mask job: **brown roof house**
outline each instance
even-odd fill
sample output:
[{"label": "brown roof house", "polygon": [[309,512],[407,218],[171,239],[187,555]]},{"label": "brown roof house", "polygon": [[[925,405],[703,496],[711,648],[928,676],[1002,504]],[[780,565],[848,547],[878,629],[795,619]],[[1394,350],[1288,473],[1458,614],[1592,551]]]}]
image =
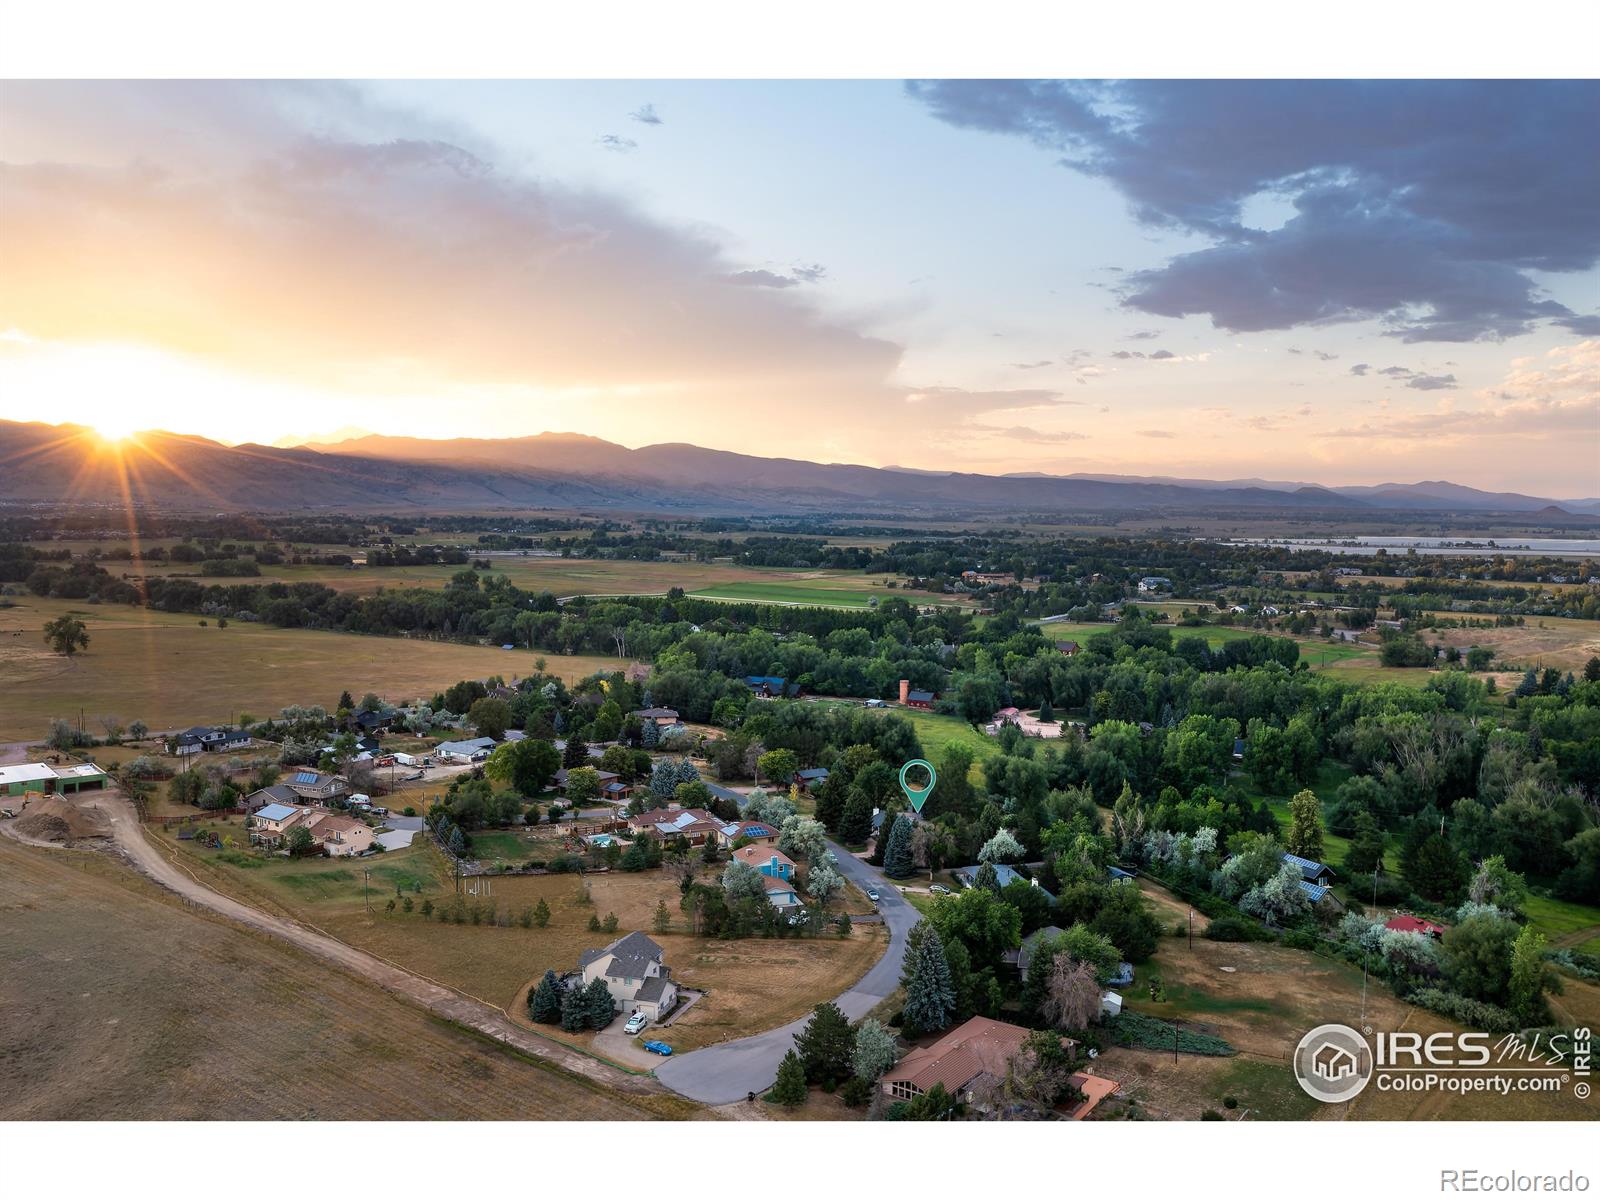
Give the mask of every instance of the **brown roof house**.
[{"label": "brown roof house", "polygon": [[583,986],[602,978],[618,1009],[624,1011],[640,1011],[652,1020],[658,1020],[675,1008],[679,992],[664,961],[663,949],[643,932],[632,932],[603,948],[582,952],[579,963]]}]

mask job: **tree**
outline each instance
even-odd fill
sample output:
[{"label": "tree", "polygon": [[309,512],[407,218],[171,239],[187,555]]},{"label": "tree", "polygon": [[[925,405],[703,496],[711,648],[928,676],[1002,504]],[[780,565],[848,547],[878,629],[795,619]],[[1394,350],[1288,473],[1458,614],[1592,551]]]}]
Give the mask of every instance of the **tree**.
[{"label": "tree", "polygon": [[592,767],[582,766],[568,769],[564,791],[569,802],[575,805],[594,800],[600,793],[600,780],[598,771]]},{"label": "tree", "polygon": [[895,1038],[875,1018],[867,1017],[857,1027],[851,1055],[851,1068],[855,1076],[867,1083],[874,1083],[895,1064],[898,1054]]},{"label": "tree", "polygon": [[1162,928],[1143,892],[1132,886],[1113,886],[1108,889],[1100,909],[1090,923],[1090,928],[1110,941],[1128,961],[1136,963],[1145,961],[1155,953]]},{"label": "tree", "polygon": [[1066,955],[1058,955],[1051,964],[1045,983],[1045,997],[1041,1007],[1042,1014],[1054,1027],[1065,1030],[1083,1029],[1095,1022],[1100,1012],[1100,986],[1091,963],[1072,960]]},{"label": "tree", "polygon": [[1469,866],[1463,855],[1439,832],[1430,832],[1418,838],[1409,838],[1402,852],[1402,871],[1407,883],[1420,895],[1428,899],[1450,903],[1457,902],[1469,880]]},{"label": "tree", "polygon": [[949,1026],[954,1016],[956,999],[944,947],[937,930],[924,921],[919,923],[920,935],[908,954],[903,981],[906,989],[906,999],[903,1011],[906,1028],[916,1032],[936,1032]]},{"label": "tree", "polygon": [[906,878],[913,874],[915,867],[910,845],[913,820],[908,814],[901,813],[896,818],[884,852],[884,873],[891,878],[898,879]]},{"label": "tree", "polygon": [[1342,865],[1347,873],[1353,876],[1370,875],[1381,869],[1385,845],[1384,839],[1371,813],[1363,810],[1356,814],[1354,832],[1345,858]]},{"label": "tree", "polygon": [[518,741],[505,743],[495,749],[485,763],[484,772],[488,778],[511,788],[523,796],[537,795],[547,787],[560,766],[560,756],[551,743],[537,739],[525,738]]},{"label": "tree", "polygon": [[728,863],[724,870],[721,882],[727,899],[731,904],[743,899],[765,901],[766,893],[764,879],[760,871],[747,863],[735,860]]},{"label": "tree", "polygon": [[1545,961],[1546,937],[1528,925],[1519,933],[1512,947],[1507,993],[1508,1007],[1524,1027],[1543,1025],[1549,1021],[1549,1009],[1544,997],[1545,990],[1561,991],[1559,979]]},{"label": "tree", "polygon": [[1026,854],[1024,846],[1009,830],[1001,828],[979,849],[978,862],[985,864],[1019,862]]},{"label": "tree", "polygon": [[1286,847],[1291,854],[1319,862],[1323,853],[1323,824],[1321,802],[1313,791],[1306,789],[1295,794],[1289,801],[1290,827],[1286,840]]},{"label": "tree", "polygon": [[562,765],[569,769],[581,767],[588,763],[589,759],[587,744],[581,736],[576,733],[570,733],[566,739],[562,753]]},{"label": "tree", "polygon": [[553,970],[547,969],[540,982],[529,995],[528,1005],[530,1017],[535,1023],[554,1024],[560,1023],[562,1012],[562,995],[557,976]]},{"label": "tree", "polygon": [[1520,912],[1529,895],[1527,884],[1522,875],[1507,868],[1503,855],[1494,855],[1482,860],[1467,887],[1468,898],[1475,904],[1491,904],[1505,911],[1515,914]]},{"label": "tree", "polygon": [[806,887],[818,907],[825,908],[831,898],[839,892],[844,883],[843,877],[826,857],[819,857],[808,866],[806,881]]},{"label": "tree", "polygon": [[775,749],[761,754],[757,760],[758,774],[770,782],[787,785],[791,782],[799,767],[798,757],[791,749]]},{"label": "tree", "polygon": [[82,649],[86,649],[91,641],[84,622],[68,614],[64,614],[46,623],[43,627],[43,635],[45,640],[56,653],[70,657]]},{"label": "tree", "polygon": [[848,794],[838,831],[840,840],[849,845],[860,845],[866,842],[871,835],[872,802],[860,788],[851,788]]},{"label": "tree", "polygon": [[[670,929],[672,918],[663,898],[658,903],[653,920],[653,930],[658,933],[665,933]],[[690,881],[692,886],[692,876]]]},{"label": "tree", "polygon": [[795,815],[786,819],[782,824],[777,845],[781,852],[793,858],[797,857],[809,860],[819,858],[826,853],[826,831],[821,823],[811,818]]},{"label": "tree", "polygon": [[1059,1036],[1043,1031],[1034,1031],[1008,1062],[1005,1078],[1000,1084],[999,1095],[991,1100],[991,1111],[1008,1113],[1020,1108],[1031,1119],[1046,1117],[1061,1103],[1074,1097],[1076,1090],[1070,1081],[1075,1069]]},{"label": "tree", "polygon": [[1585,680],[1589,682],[1600,682],[1600,656],[1592,656],[1585,664],[1583,675]]},{"label": "tree", "polygon": [[534,910],[534,923],[540,928],[547,927],[551,918],[551,911],[545,898],[541,896]]},{"label": "tree", "polygon": [[855,1037],[848,1020],[835,1004],[826,1002],[816,1006],[808,1023],[795,1038],[795,1049],[802,1061],[806,1082],[826,1086],[837,1085],[850,1075]]},{"label": "tree", "polygon": [[136,719],[128,725],[128,735],[132,741],[141,741],[146,737],[149,731],[148,726],[145,722],[139,719]]},{"label": "tree", "polygon": [[604,1029],[614,1018],[616,1009],[614,1000],[603,978],[596,977],[583,990],[587,1020],[587,1027],[597,1030]]},{"label": "tree", "polygon": [[1504,1004],[1508,997],[1513,947],[1519,936],[1518,925],[1506,918],[1483,913],[1468,917],[1446,931],[1441,943],[1444,974],[1452,989],[1470,998],[1493,1004]]},{"label": "tree", "polygon": [[467,719],[482,737],[488,737],[499,741],[510,726],[512,718],[510,707],[506,701],[493,697],[485,697],[474,702],[467,713]]},{"label": "tree", "polygon": [[928,913],[927,921],[938,933],[947,950],[957,943],[963,946],[976,970],[998,969],[1007,951],[1017,948],[1020,943],[1021,917],[1019,911],[989,890],[975,888],[935,900]]},{"label": "tree", "polygon": [[770,1101],[792,1108],[804,1103],[807,1097],[807,1089],[805,1068],[798,1054],[791,1048],[780,1062],[776,1080],[767,1097]]},{"label": "tree", "polygon": [[297,825],[289,831],[285,839],[285,847],[292,857],[308,853],[316,846],[316,842],[310,830],[306,827]]}]

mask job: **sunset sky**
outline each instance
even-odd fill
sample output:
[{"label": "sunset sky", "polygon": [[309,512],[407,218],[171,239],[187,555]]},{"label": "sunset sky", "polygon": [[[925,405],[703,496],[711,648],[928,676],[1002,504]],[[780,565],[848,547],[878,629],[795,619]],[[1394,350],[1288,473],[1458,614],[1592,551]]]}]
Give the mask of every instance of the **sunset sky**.
[{"label": "sunset sky", "polygon": [[572,429],[635,446],[671,440],[765,455],[938,469],[1159,474],[1361,483],[1436,479],[1564,497],[1600,495],[1600,85],[1584,83],[880,83],[0,83],[0,417],[196,433],[228,442],[313,438],[346,428],[429,437],[493,437]]}]

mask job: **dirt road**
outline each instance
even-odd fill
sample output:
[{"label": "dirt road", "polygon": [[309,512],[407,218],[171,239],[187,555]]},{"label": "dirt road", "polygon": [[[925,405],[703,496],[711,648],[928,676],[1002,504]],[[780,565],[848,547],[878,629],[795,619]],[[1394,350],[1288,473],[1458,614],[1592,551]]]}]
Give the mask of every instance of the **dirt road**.
[{"label": "dirt road", "polygon": [[[103,813],[109,822],[112,842],[130,866],[181,897],[247,927],[272,935],[359,975],[441,1017],[478,1032],[526,1054],[546,1060],[574,1074],[616,1090],[637,1094],[666,1094],[666,1090],[653,1078],[631,1074],[514,1025],[501,1011],[416,976],[332,938],[291,921],[274,917],[226,896],[197,881],[169,859],[144,834],[128,802],[118,794],[109,792],[83,798],[82,803]],[[11,821],[0,821],[0,833],[27,844],[60,850],[57,844],[30,839],[14,829]]]}]

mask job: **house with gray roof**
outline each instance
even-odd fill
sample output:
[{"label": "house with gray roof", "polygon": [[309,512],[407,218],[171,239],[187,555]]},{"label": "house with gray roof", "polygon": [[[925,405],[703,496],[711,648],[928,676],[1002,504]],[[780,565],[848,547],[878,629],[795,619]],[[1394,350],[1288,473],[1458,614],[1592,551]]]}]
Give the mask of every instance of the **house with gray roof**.
[{"label": "house with gray roof", "polygon": [[457,763],[482,762],[496,746],[495,740],[487,737],[477,738],[442,742],[435,746],[432,753],[434,758]]},{"label": "house with gray roof", "polygon": [[583,987],[597,979],[603,979],[619,1011],[640,1011],[653,1021],[671,1012],[677,1003],[678,989],[665,962],[663,949],[644,933],[635,931],[602,948],[584,951],[578,960]]}]

